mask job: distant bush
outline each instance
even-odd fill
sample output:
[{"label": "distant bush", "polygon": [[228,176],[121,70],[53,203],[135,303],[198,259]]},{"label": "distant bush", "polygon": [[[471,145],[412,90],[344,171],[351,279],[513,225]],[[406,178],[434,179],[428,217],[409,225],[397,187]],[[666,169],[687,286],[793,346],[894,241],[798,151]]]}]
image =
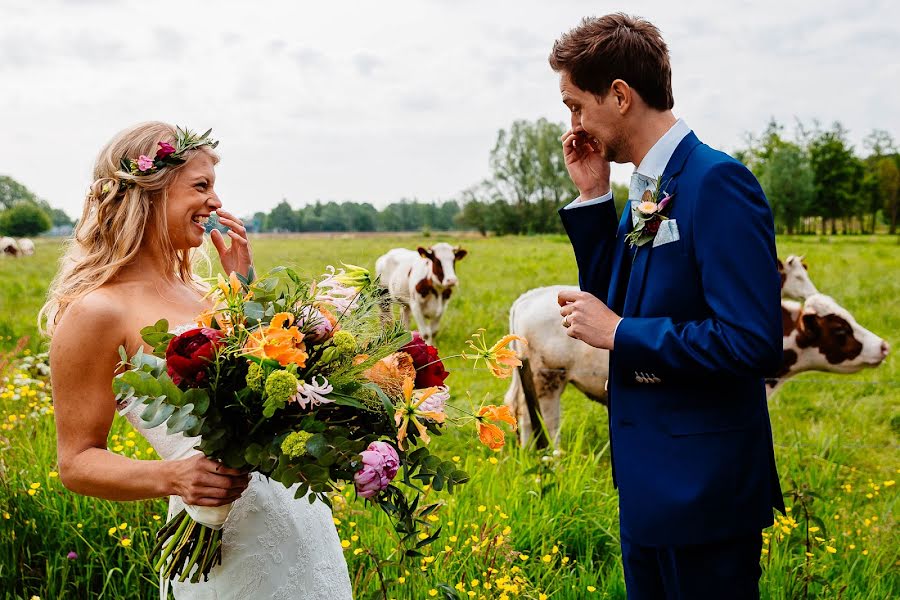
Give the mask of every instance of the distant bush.
[{"label": "distant bush", "polygon": [[50,216],[37,205],[30,202],[21,202],[0,213],[0,234],[17,237],[24,237],[37,235],[50,229],[53,224]]}]

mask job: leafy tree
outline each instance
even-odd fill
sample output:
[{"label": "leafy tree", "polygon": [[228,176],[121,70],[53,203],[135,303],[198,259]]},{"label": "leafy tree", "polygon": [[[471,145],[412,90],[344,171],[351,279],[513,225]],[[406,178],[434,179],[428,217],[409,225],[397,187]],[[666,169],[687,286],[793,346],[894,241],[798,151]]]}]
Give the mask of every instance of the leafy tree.
[{"label": "leafy tree", "polygon": [[52,226],[56,227],[63,226],[72,226],[76,223],[63,210],[47,206],[44,210],[47,212],[50,217],[52,222]]},{"label": "leafy tree", "polygon": [[[508,131],[501,129],[490,157],[491,177],[483,188],[486,194],[482,201],[489,197],[492,206],[501,213],[495,215],[495,224],[504,223],[502,228],[509,233],[561,232],[561,224],[555,213],[562,204],[574,198],[578,194],[567,173],[559,140],[566,128],[562,124],[550,122],[543,118],[533,122],[519,120],[514,122]],[[495,203],[498,198],[515,207],[515,220],[509,220],[509,212]]]},{"label": "leafy tree", "polygon": [[813,173],[803,150],[796,144],[789,142],[782,142],[773,148],[768,157],[761,184],[772,207],[776,223],[787,230],[788,234],[793,234],[799,219],[810,211],[815,197],[814,190]]},{"label": "leafy tree", "polygon": [[20,202],[26,202],[37,203],[38,199],[30,190],[10,177],[6,176],[0,176],[0,210],[12,208],[16,204]]},{"label": "leafy tree", "polygon": [[34,202],[20,202],[0,213],[0,234],[16,237],[25,237],[34,236],[50,229],[52,225],[52,221],[49,215]]},{"label": "leafy tree", "polygon": [[272,231],[293,232],[300,231],[300,224],[297,214],[287,201],[284,198],[270,213],[267,220],[268,225]]},{"label": "leafy tree", "polygon": [[877,164],[878,191],[884,202],[883,206],[889,225],[889,233],[893,236],[897,231],[898,209],[898,192],[900,192],[900,170],[898,156],[897,154],[891,157],[884,157],[879,160]]},{"label": "leafy tree", "polygon": [[813,174],[816,199],[816,213],[823,218],[823,234],[826,219],[831,219],[831,233],[836,234],[836,220],[851,212],[856,202],[856,193],[861,186],[863,170],[847,140],[846,131],[839,122],[835,122],[830,130],[820,132],[811,140],[809,148],[810,162]]}]

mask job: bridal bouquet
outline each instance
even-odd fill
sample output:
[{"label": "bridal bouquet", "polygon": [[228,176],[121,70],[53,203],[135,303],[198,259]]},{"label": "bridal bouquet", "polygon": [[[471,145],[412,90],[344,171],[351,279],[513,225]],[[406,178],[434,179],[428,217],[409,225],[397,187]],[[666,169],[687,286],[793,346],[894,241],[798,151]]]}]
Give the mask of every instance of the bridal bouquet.
[{"label": "bridal bouquet", "polygon": [[[168,432],[200,437],[196,449],[229,467],[257,472],[289,487],[298,484],[295,497],[326,502],[341,483],[353,481],[358,495],[376,504],[389,515],[396,532],[419,548],[435,540],[437,533],[419,541],[420,526],[436,505],[419,507],[419,493],[426,484],[438,491],[466,483],[468,474],[429,452],[426,444],[448,423],[474,422],[481,441],[496,451],[503,445],[503,434],[496,423],[517,424],[505,406],[484,406],[474,413],[447,416],[450,392],[444,381],[449,375],[435,349],[394,321],[384,308],[382,292],[366,269],[346,264],[344,269],[329,268],[319,280],[305,281],[290,269],[279,267],[254,281],[232,273],[227,280],[221,275],[209,293],[217,308],[198,316],[196,326],[171,333],[164,319],[140,331],[146,344],[154,348],[152,355],[140,351],[130,358],[121,347],[122,369],[112,383],[118,401],[142,408],[141,418],[151,427],[166,424]],[[168,579],[197,581],[221,561],[221,531],[230,507],[210,508],[188,506],[158,531],[153,567]],[[508,335],[489,348],[478,331],[461,357],[485,362],[496,377],[507,377],[520,360],[506,345],[517,337]],[[402,483],[414,492],[409,497],[393,482],[400,472]]]}]

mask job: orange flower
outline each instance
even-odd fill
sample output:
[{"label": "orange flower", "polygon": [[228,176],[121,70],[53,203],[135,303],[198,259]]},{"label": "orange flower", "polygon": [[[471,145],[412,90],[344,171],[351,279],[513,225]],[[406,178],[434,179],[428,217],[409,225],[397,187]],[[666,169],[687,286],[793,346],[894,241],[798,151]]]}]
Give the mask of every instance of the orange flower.
[{"label": "orange flower", "polygon": [[511,414],[508,406],[502,406],[488,405],[481,408],[476,416],[476,426],[480,441],[494,451],[500,450],[505,444],[505,436],[502,430],[496,425],[488,421],[505,422],[512,426],[514,432],[517,428],[517,423],[515,419]]},{"label": "orange flower", "polygon": [[464,358],[471,359],[475,361],[484,360],[494,376],[500,378],[510,377],[513,368],[522,364],[515,351],[504,347],[513,341],[518,341],[526,345],[526,340],[519,336],[508,334],[496,342],[491,348],[487,348],[484,338],[484,330],[482,329],[471,337],[474,339],[466,342],[477,354],[471,355],[463,353]]},{"label": "orange flower", "polygon": [[213,328],[213,319],[226,335],[232,335],[234,328],[231,312],[226,310],[222,310],[210,309],[197,316],[196,323],[199,327]]},{"label": "orange flower", "polygon": [[410,377],[415,378],[416,372],[412,357],[404,352],[396,352],[380,360],[365,372],[365,377],[380,387],[390,396],[398,396],[402,394],[404,381]]},{"label": "orange flower", "polygon": [[289,313],[279,313],[274,315],[269,325],[252,332],[245,346],[246,353],[259,358],[276,360],[281,365],[295,364],[303,368],[308,357],[303,339],[303,335],[296,326],[292,326],[294,319],[293,315]]},{"label": "orange flower", "polygon": [[424,389],[417,398],[413,399],[414,381],[414,376],[404,380],[402,390],[404,403],[396,407],[395,414],[395,422],[398,429],[398,448],[404,450],[403,444],[407,437],[407,431],[410,421],[416,427],[419,437],[424,444],[428,444],[431,440],[426,427],[417,419],[422,418],[430,419],[438,423],[443,423],[446,417],[445,413],[436,411],[421,411],[420,406],[439,389],[435,387]]}]

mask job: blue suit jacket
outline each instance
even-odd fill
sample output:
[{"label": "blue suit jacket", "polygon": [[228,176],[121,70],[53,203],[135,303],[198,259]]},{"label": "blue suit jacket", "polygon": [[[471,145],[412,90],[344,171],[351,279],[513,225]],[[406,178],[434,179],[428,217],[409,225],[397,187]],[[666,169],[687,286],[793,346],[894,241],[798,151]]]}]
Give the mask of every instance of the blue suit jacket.
[{"label": "blue suit jacket", "polygon": [[581,289],[597,296],[622,318],[610,358],[609,417],[614,481],[620,492],[620,530],[634,543],[651,546],[673,546],[705,543],[757,532],[773,523],[773,508],[784,509],[776,468],[763,377],[776,371],[782,354],[779,280],[772,213],[758,182],[740,162],[701,143],[692,132],[679,143],[662,176],[663,189],[674,195],[668,216],[676,221],[681,239],[653,248],[651,242],[634,251],[623,240],[633,225],[628,206],[618,224],[613,202],[559,211],[575,251]]}]

